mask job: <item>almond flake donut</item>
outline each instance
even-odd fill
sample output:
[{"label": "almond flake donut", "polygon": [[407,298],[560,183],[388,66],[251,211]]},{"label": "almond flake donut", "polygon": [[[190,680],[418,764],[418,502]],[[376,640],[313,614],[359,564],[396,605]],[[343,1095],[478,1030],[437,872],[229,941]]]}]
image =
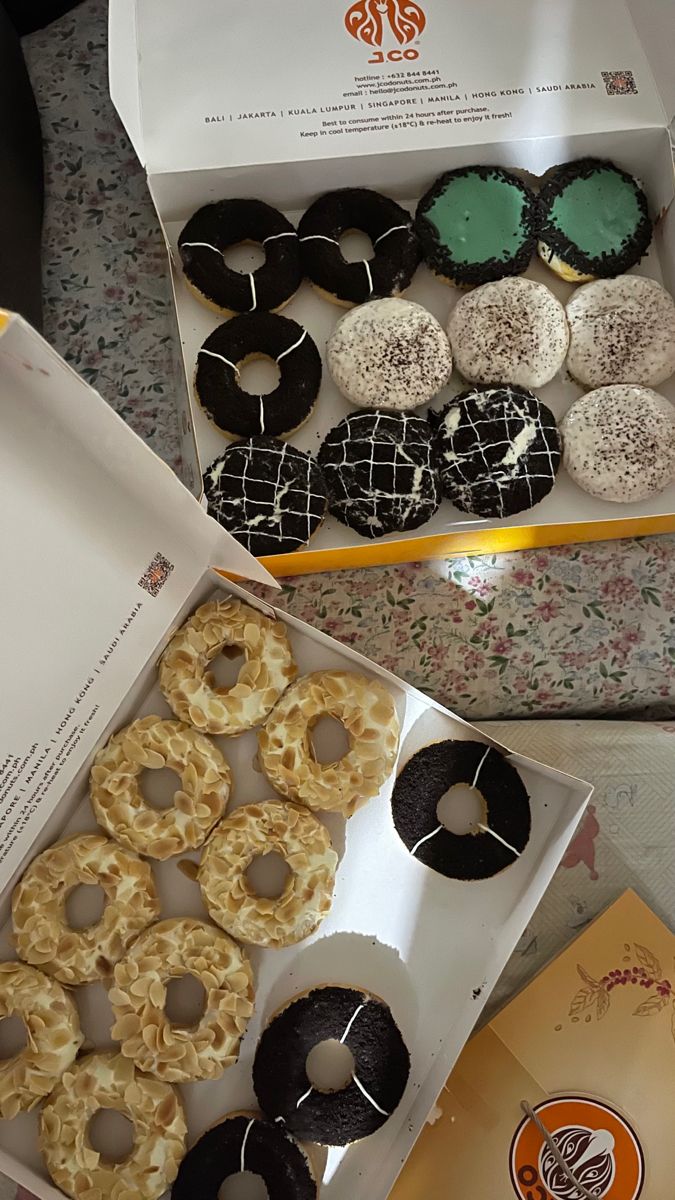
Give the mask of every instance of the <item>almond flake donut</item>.
[{"label": "almond flake donut", "polygon": [[[240,807],[217,827],[204,849],[198,875],[204,903],[212,919],[233,936],[244,942],[276,948],[293,944],[308,936],[322,921],[330,908],[338,859],[326,828],[305,808],[278,799]],[[268,853],[279,853],[291,869],[291,873],[280,896],[269,898],[257,895],[246,880],[246,870],[254,859]]]},{"label": "almond flake donut", "polygon": [[[173,637],[162,657],[159,669],[159,681],[162,692],[176,716],[204,732],[220,735],[236,735],[263,721],[297,672],[284,624],[273,620],[235,598],[204,603]],[[232,688],[218,686],[208,666],[227,646],[234,646],[244,652],[246,659]]]},{"label": "almond flake donut", "polygon": [[[399,723],[392,695],[377,681],[349,671],[331,670],[305,675],[285,693],[258,734],[260,762],[274,790],[312,809],[339,812],[348,818],[368,799],[376,795],[394,768],[399,745]],[[343,725],[351,747],[341,760],[329,763],[316,762],[310,738],[312,728],[323,715],[333,717]]]},{"label": "almond flake donut", "polygon": [[[109,995],[115,1018],[111,1036],[120,1041],[122,1053],[134,1062],[139,1069],[169,1082],[184,1082],[217,1078],[238,1059],[239,1044],[253,1010],[253,979],[251,967],[242,950],[226,933],[198,919],[179,918],[162,921],[137,938],[126,957],[116,965]],[[191,974],[202,983],[206,993],[205,1014],[194,1027],[182,1027],[171,1022],[165,1012],[167,980]]]},{"label": "almond flake donut", "polygon": [[[90,778],[91,801],[97,820],[104,830],[127,848],[160,861],[180,852],[199,847],[224,812],[229,798],[231,778],[228,764],[215,744],[187,724],[148,715],[120,730],[96,756]],[[159,811],[147,804],[139,785],[139,776],[144,769],[160,769],[166,767],[178,773],[182,787],[175,793],[172,806]]]},{"label": "almond flake donut", "polygon": [[[87,834],[66,839],[45,850],[33,860],[14,890],[12,904],[15,946],[20,957],[63,983],[71,986],[93,981],[112,973],[113,964],[121,958],[132,939],[159,916],[160,906],[150,865],[103,836]],[[100,886],[108,899],[101,917],[94,925],[76,930],[68,926],[65,905],[69,893],[80,884]]]},{"label": "almond flake donut", "polygon": [[27,1037],[26,1046],[10,1058],[0,1061],[0,1117],[11,1120],[20,1112],[29,1112],[52,1090],[65,1070],[72,1064],[83,1041],[77,1009],[72,999],[60,984],[35,968],[16,962],[2,962],[0,966],[0,1020],[16,1015],[23,1021]]},{"label": "almond flake donut", "polygon": [[[48,1172],[57,1186],[75,1200],[157,1200],[176,1177],[185,1149],[187,1127],[182,1107],[176,1091],[168,1083],[146,1078],[137,1071],[131,1061],[118,1053],[94,1053],[82,1058],[71,1070],[66,1071],[41,1112],[39,1144]],[[120,1162],[109,1162],[92,1147],[88,1134],[88,1123],[100,1109],[114,1109],[127,1117],[134,1124],[134,1144],[129,1156]]]}]

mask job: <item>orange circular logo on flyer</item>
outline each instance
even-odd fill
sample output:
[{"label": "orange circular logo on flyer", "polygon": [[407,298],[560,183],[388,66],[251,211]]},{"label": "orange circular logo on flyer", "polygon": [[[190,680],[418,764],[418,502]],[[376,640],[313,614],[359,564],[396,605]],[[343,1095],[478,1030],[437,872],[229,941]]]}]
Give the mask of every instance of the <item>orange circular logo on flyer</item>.
[{"label": "orange circular logo on flyer", "polygon": [[413,0],[357,0],[348,8],[345,18],[345,27],[352,37],[372,47],[381,47],[387,31],[402,46],[408,44],[425,29],[426,19],[423,9]]},{"label": "orange circular logo on flyer", "polygon": [[567,1096],[550,1099],[532,1108],[549,1134],[557,1150],[555,1155],[537,1125],[525,1116],[513,1138],[510,1153],[510,1174],[515,1193],[519,1200],[584,1200],[587,1195],[603,1200],[637,1200],[642,1190],[644,1179],[644,1157],[638,1138],[626,1119],[608,1105],[583,1097]]}]

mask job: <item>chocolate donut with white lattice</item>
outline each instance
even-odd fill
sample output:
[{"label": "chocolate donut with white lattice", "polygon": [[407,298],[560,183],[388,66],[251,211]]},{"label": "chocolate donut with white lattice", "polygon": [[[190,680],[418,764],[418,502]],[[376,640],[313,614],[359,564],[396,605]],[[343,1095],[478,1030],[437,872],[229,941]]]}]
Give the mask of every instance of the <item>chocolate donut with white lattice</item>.
[{"label": "chocolate donut with white lattice", "polygon": [[328,432],[317,455],[327,484],[330,511],[337,519],[362,536],[373,539],[418,528],[434,515],[441,503],[441,492],[435,461],[431,426],[422,417],[403,412],[387,412],[379,410],[360,410],[345,418]]},{"label": "chocolate donut with white lattice", "polygon": [[259,557],[293,552],[307,544],[321,526],[327,511],[327,488],[322,470],[311,455],[282,441],[266,437],[256,437],[236,442],[212,463],[202,478],[209,514],[253,554]]},{"label": "chocolate donut with white lattice", "polygon": [[[306,211],[298,226],[301,259],[305,273],[320,294],[340,306],[349,307],[375,298],[401,294],[409,285],[421,258],[421,250],[408,212],[392,200],[372,190],[363,188],[341,188],[317,198]],[[373,245],[372,257],[353,262],[345,260],[340,247],[340,238],[346,233],[356,231],[367,234]]]},{"label": "chocolate donut with white lattice", "polygon": [[486,518],[504,518],[531,508],[545,498],[553,487],[561,461],[562,439],[552,412],[528,389],[512,385],[465,391],[451,400],[438,414],[430,412],[430,420],[435,428],[435,446],[443,493],[460,511]]}]

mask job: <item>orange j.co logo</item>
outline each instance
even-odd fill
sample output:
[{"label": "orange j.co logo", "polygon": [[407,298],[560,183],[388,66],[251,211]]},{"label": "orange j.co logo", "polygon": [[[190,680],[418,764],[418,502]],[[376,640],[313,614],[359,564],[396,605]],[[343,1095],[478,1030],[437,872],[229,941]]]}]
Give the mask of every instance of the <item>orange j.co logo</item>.
[{"label": "orange j.co logo", "polygon": [[[426,16],[421,7],[412,0],[357,0],[349,8],[345,16],[345,27],[351,36],[374,49],[374,56],[367,61],[371,63],[394,62],[418,58],[418,51],[409,44],[422,33],[426,24]],[[399,47],[386,51],[381,48],[387,34],[392,35]]]}]

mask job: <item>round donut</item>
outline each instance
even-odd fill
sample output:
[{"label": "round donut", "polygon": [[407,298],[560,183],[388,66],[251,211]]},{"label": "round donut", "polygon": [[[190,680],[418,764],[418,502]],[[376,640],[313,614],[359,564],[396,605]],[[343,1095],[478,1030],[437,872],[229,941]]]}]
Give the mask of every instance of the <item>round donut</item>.
[{"label": "round donut", "polygon": [[594,388],[617,383],[630,383],[653,388],[668,379],[675,371],[675,300],[656,280],[630,274],[585,284],[574,292],[567,304],[566,310],[571,336],[567,366],[574,378],[585,387]]},{"label": "round donut", "polygon": [[282,1124],[271,1122],[253,1112],[236,1112],[229,1114],[203,1134],[183,1159],[171,1193],[171,1200],[217,1200],[221,1185],[230,1176],[246,1171],[262,1177],[270,1200],[317,1200],[318,1186],[310,1158]]},{"label": "round donut", "polygon": [[[260,434],[276,437],[293,433],[311,416],[320,389],[322,370],[321,357],[309,333],[293,320],[271,313],[242,314],[218,327],[205,341],[198,354],[194,385],[197,399],[209,417],[227,438],[244,438]],[[260,358],[272,360],[279,366],[280,378],[277,387],[266,395],[255,395],[241,388],[238,381],[240,370],[246,363]]]},{"label": "round donut", "polygon": [[[227,934],[200,920],[186,917],[165,920],[148,929],[135,940],[124,959],[116,964],[109,996],[115,1021],[110,1035],[121,1043],[121,1051],[141,1070],[171,1083],[218,1078],[237,1060],[240,1042],[253,1010],[253,979],[251,967],[243,951]],[[194,976],[205,987],[206,999],[204,1015],[194,1027],[183,1027],[170,1022],[165,1012],[167,981],[187,974]]]},{"label": "round donut", "polygon": [[652,227],[646,195],[634,177],[608,160],[587,157],[557,166],[550,174],[539,195],[540,219],[538,254],[550,269],[567,282],[580,282],[622,274],[638,262],[646,252],[652,237]]},{"label": "round donut", "polygon": [[[283,214],[264,202],[252,199],[228,199],[209,204],[199,209],[186,224],[178,238],[178,248],[187,284],[196,297],[213,310],[226,316],[259,310],[276,312],[289,301],[298,289],[303,277],[296,230]],[[265,262],[253,272],[243,273],[228,267],[223,256],[225,249],[241,243],[251,243],[261,246],[265,253]]]},{"label": "round donut", "polygon": [[[151,866],[135,854],[100,835],[82,834],[60,841],[38,855],[29,866],[15,888],[12,897],[12,911],[16,951],[22,959],[69,986],[90,982],[111,974],[113,966],[123,955],[131,941],[159,916],[160,906]],[[100,886],[107,899],[100,920],[84,929],[73,930],[67,923],[65,905],[69,893],[80,884]]]},{"label": "round donut", "polygon": [[462,287],[473,286],[524,272],[535,250],[538,221],[538,204],[535,193],[517,176],[499,166],[464,166],[442,174],[420,200],[416,210],[415,227],[426,263],[443,282]]},{"label": "round donut", "polygon": [[26,1029],[26,1045],[17,1053],[0,1061],[0,1117],[11,1120],[20,1112],[30,1112],[51,1092],[63,1073],[74,1061],[83,1041],[77,1009],[73,1000],[60,984],[35,968],[16,962],[1,962],[0,967],[0,1020],[18,1015]]},{"label": "round donut", "polygon": [[322,471],[312,456],[282,441],[270,438],[256,437],[235,443],[213,462],[204,475],[203,480],[209,514],[213,517],[253,554],[259,557],[293,552],[308,543],[321,526],[327,512],[327,490]]},{"label": "round donut", "polygon": [[[360,304],[373,298],[400,294],[408,287],[420,261],[421,253],[409,213],[392,200],[372,190],[361,188],[343,188],[323,195],[313,202],[302,217],[298,229],[301,259],[304,271],[317,291],[327,299],[344,307]],[[339,242],[342,235],[352,230],[367,233],[373,245],[373,257],[355,262],[348,262],[342,255]]]},{"label": "round donut", "polygon": [[453,365],[449,342],[443,328],[433,315],[420,305],[398,297],[387,297],[359,306],[346,313],[339,321],[327,344],[327,366],[340,392],[353,404],[370,409],[389,409],[405,411],[429,402],[450,379]]},{"label": "round donut", "polygon": [[[410,758],[398,775],[391,797],[392,815],[397,833],[411,854],[426,866],[447,877],[465,881],[487,879],[516,862],[530,838],[531,820],[529,796],[517,771],[498,750],[476,741],[445,740],[424,747]],[[461,835],[450,832],[438,819],[437,805],[447,791],[457,785],[468,785],[480,792],[483,808],[482,816],[474,831]]]},{"label": "round donut", "polygon": [[419,415],[410,413],[359,410],[347,416],[328,432],[319,450],[318,458],[327,485],[330,512],[342,523],[364,537],[374,539],[393,533],[416,529],[434,516],[442,500],[430,424]]},{"label": "round donut", "polygon": [[572,404],[561,424],[564,448],[564,465],[576,484],[591,495],[603,500],[627,503],[639,502],[661,491],[675,480],[675,407],[657,392],[635,385],[610,385],[587,393]]},{"label": "round donut", "polygon": [[[198,877],[204,903],[212,919],[234,937],[244,942],[275,948],[293,944],[308,936],[323,920],[330,908],[338,859],[326,828],[305,808],[279,799],[240,807],[218,826],[209,840],[202,855]],[[292,871],[279,898],[268,898],[257,895],[246,879],[246,871],[254,859],[272,852],[281,855]]]},{"label": "round donut", "polygon": [[[258,1101],[264,1112],[301,1140],[329,1146],[344,1146],[372,1134],[383,1125],[399,1104],[407,1084],[410,1068],[409,1053],[389,1008],[380,998],[360,988],[324,985],[296,996],[271,1018],[260,1039],[253,1062],[253,1084]],[[348,1084],[338,1091],[325,1092],[311,1086],[306,1070],[306,1057],[314,1047],[325,1040],[337,1040],[348,1047],[354,1057],[354,1073]]]},{"label": "round donut", "polygon": [[[314,810],[334,811],[348,817],[370,798],[376,796],[394,768],[399,745],[399,723],[393,697],[380,682],[349,671],[327,670],[306,675],[289,688],[258,733],[259,757],[264,772],[277,792]],[[316,762],[310,739],[312,728],[326,714],[343,724],[349,740],[349,749],[342,759],[329,763]]]},{"label": "round donut", "polygon": [[569,345],[569,332],[564,306],[545,285],[526,278],[512,277],[485,284],[461,296],[450,315],[448,330],[455,365],[467,381],[484,384],[499,384],[505,381],[520,387],[537,388],[549,382],[563,366]]},{"label": "round donut", "polygon": [[[264,720],[297,672],[285,626],[237,599],[230,597],[203,604],[175,634],[162,655],[159,667],[159,684],[165,699],[177,717],[210,734],[231,736],[239,734]],[[207,667],[226,647],[233,646],[243,651],[246,660],[241,668],[235,685],[230,688],[218,686]]]},{"label": "round donut", "polygon": [[[178,853],[199,847],[225,811],[230,793],[231,778],[228,764],[214,743],[187,724],[150,715],[135,721],[118,732],[96,755],[90,776],[91,803],[98,822],[105,831],[127,848],[158,860],[164,860]],[[158,811],[145,801],[139,783],[140,774],[147,769],[160,769],[166,767],[177,773],[181,784],[170,807]]]},{"label": "round donut", "polygon": [[432,414],[436,429],[436,451],[443,493],[461,511],[487,518],[504,518],[531,508],[545,498],[554,486],[561,459],[561,437],[553,413],[527,388],[506,386],[468,390],[455,397],[437,414]]},{"label": "round donut", "polygon": [[[86,1056],[66,1072],[43,1108],[40,1121],[39,1144],[49,1174],[59,1188],[75,1200],[125,1200],[130,1197],[157,1200],[176,1177],[185,1149],[187,1127],[182,1107],[176,1091],[169,1084],[144,1077],[123,1054],[97,1052]],[[90,1120],[101,1108],[117,1110],[134,1123],[134,1146],[128,1157],[120,1162],[109,1162],[91,1146],[87,1130]]]}]

